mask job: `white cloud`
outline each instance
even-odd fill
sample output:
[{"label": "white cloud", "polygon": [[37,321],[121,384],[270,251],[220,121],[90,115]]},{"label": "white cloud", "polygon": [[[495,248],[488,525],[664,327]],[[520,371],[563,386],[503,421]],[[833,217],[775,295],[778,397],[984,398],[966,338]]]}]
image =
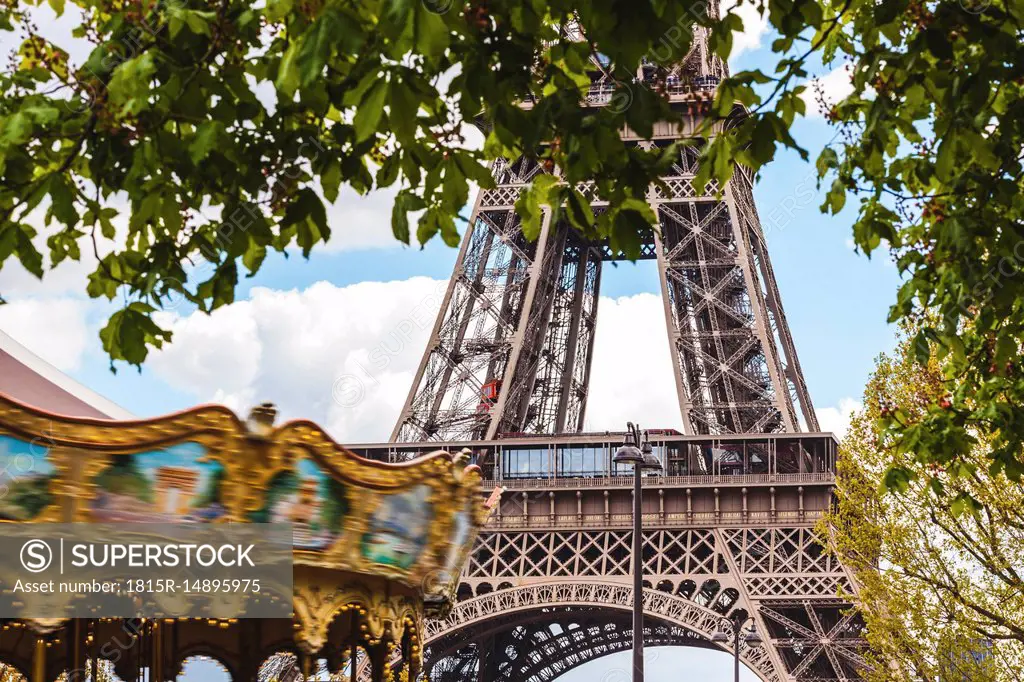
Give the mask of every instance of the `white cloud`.
[{"label": "white cloud", "polygon": [[724,14],[734,13],[742,20],[743,30],[733,36],[733,46],[729,59],[735,59],[744,52],[758,49],[761,45],[762,38],[768,29],[768,16],[766,11],[763,16],[758,11],[759,3],[754,0],[726,0],[722,7]]},{"label": "white cloud", "polygon": [[90,303],[84,300],[61,297],[29,298],[22,300],[13,300],[0,307],[0,328],[21,344],[46,361],[63,371],[73,371],[80,367],[83,355],[94,336],[86,321],[86,313]]},{"label": "white cloud", "polygon": [[[250,299],[216,310],[212,315],[166,316],[175,334],[173,343],[152,355],[147,365],[160,379],[200,400],[224,403],[243,415],[253,404],[272,400],[286,418],[308,418],[322,424],[339,442],[355,443],[387,440],[408,393],[444,293],[446,282],[419,277],[403,281],[366,282],[340,288],[323,281],[299,292],[254,288]],[[662,303],[659,295],[644,293],[632,296],[600,299],[585,431],[620,430],[629,419],[647,428],[682,428]],[[845,398],[836,406],[817,410],[822,430],[843,436],[859,403]]]},{"label": "white cloud", "polygon": [[623,430],[626,421],[639,421],[644,428],[681,428],[682,422],[674,380],[663,305],[660,295],[644,293],[615,299],[602,297],[599,302],[589,396],[585,418],[585,431]]},{"label": "white cloud", "polygon": [[[41,280],[28,272],[14,256],[9,257],[0,270],[0,292],[9,300],[19,297],[70,294],[85,295],[88,274],[95,269],[95,261],[90,254],[83,253],[81,261],[64,260],[56,268],[44,271],[44,276]],[[44,255],[44,263],[48,262],[48,250],[44,243],[35,245]]]},{"label": "white cloud", "polygon": [[394,199],[397,194],[397,187],[388,188],[371,192],[366,195],[360,195],[348,186],[343,186],[335,202],[327,205],[328,224],[331,229],[331,237],[325,245],[321,245],[326,252],[360,249],[392,247],[399,245],[391,230],[391,215]]},{"label": "white cloud", "polygon": [[832,407],[817,408],[816,413],[821,431],[834,433],[840,440],[844,437],[849,428],[852,416],[863,408],[862,403],[849,397],[840,399],[838,406]]},{"label": "white cloud", "polygon": [[[323,281],[304,290],[280,291],[256,287],[250,299],[216,310],[212,315],[166,316],[160,322],[170,324],[175,334],[173,343],[152,355],[146,364],[163,381],[200,399],[221,402],[244,414],[251,405],[266,400],[277,403],[285,418],[309,418],[321,423],[342,443],[386,440],[403,405],[444,294],[446,282],[421,278],[384,283],[366,282],[341,288]],[[601,298],[587,426],[596,430],[620,429],[626,420],[640,420],[649,428],[678,428],[680,424],[661,300],[651,293],[617,299]],[[643,362],[622,362],[626,356],[650,360]]]},{"label": "white cloud", "polygon": [[285,418],[310,418],[323,424],[338,439],[349,442],[386,439],[405,399],[447,283],[420,277],[394,283],[365,282],[341,288],[322,281],[304,290],[279,291],[263,288],[253,289],[250,299],[219,309],[209,316],[197,312],[187,317],[173,316],[174,343],[153,355],[148,365],[161,379],[204,400],[223,402],[243,413],[256,402],[275,401]]},{"label": "white cloud", "polygon": [[808,117],[821,118],[825,117],[832,106],[844,99],[854,91],[854,87],[851,81],[852,73],[845,66],[841,66],[824,75],[811,81],[801,96],[807,105],[807,113]]}]

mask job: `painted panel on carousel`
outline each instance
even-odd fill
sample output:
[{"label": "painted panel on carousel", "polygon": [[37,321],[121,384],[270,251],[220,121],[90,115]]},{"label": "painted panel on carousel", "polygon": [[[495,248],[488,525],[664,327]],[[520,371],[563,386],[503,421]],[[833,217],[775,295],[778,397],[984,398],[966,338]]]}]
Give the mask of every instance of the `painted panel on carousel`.
[{"label": "painted panel on carousel", "polygon": [[250,521],[260,523],[291,523],[293,528],[293,544],[297,549],[323,550],[331,546],[342,534],[344,519],[348,511],[348,498],[344,484],[327,475],[314,461],[302,459],[295,470],[280,471],[273,477],[265,493],[263,507],[250,515]]},{"label": "painted panel on carousel", "polygon": [[411,567],[419,557],[425,547],[433,513],[427,502],[431,491],[429,485],[421,484],[405,492],[385,496],[371,516],[368,530],[362,538],[362,551],[365,558],[372,562],[404,569]]},{"label": "painted panel on carousel", "polygon": [[445,564],[445,573],[450,575],[457,569],[463,547],[468,538],[471,527],[471,513],[468,509],[455,513],[453,519],[453,524],[449,541],[451,542]]},{"label": "painted panel on carousel", "polygon": [[205,447],[197,443],[185,442],[161,449],[126,455],[118,455],[111,458],[111,463],[92,480],[98,489],[90,504],[90,510],[94,519],[101,522],[165,522],[170,521],[213,522],[226,514],[222,486],[225,472],[221,464],[206,457]]},{"label": "painted panel on carousel", "polygon": [[49,486],[56,473],[48,457],[49,449],[44,442],[37,441],[29,442],[0,434],[0,520],[26,521],[35,518],[54,500]]}]

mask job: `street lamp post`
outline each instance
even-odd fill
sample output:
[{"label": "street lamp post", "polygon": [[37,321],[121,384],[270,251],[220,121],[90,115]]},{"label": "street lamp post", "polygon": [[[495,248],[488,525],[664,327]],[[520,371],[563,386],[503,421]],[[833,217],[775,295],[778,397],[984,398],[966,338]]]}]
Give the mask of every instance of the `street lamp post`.
[{"label": "street lamp post", "polygon": [[617,464],[632,464],[634,476],[633,495],[633,633],[633,682],[644,682],[643,642],[643,565],[642,542],[642,469],[661,470],[661,464],[654,455],[646,432],[642,433],[638,426],[629,421],[623,443],[612,460]]},{"label": "street lamp post", "polygon": [[[761,645],[763,641],[755,629],[756,621],[751,617],[743,617],[735,614],[732,618],[724,616],[718,630],[712,636],[711,641],[720,644],[732,643],[734,659],[734,682],[740,682],[740,646],[741,640],[749,646],[755,648]],[[731,627],[731,634],[722,626],[728,622]],[[750,628],[745,632],[743,631],[749,622]]]}]

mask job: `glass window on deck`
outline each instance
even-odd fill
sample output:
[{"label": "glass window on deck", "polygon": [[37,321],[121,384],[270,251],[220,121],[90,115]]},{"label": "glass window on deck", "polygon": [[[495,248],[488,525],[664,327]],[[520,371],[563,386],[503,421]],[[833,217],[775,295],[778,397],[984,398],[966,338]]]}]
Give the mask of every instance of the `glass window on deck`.
[{"label": "glass window on deck", "polygon": [[769,473],[769,442],[765,441],[745,441],[745,461],[746,459],[745,473],[752,474],[765,474]]},{"label": "glass window on deck", "polygon": [[558,477],[595,477],[604,475],[604,461],[607,450],[601,446],[579,445],[565,445],[558,447],[556,460]]},{"label": "glass window on deck", "polygon": [[815,465],[811,455],[804,446],[806,439],[779,439],[777,443],[777,473],[784,474],[809,473],[815,471]]},{"label": "glass window on deck", "polygon": [[697,443],[673,443],[668,446],[668,459],[667,476],[696,476],[709,474],[708,462],[703,455],[701,445]]},{"label": "glass window on deck", "polygon": [[[659,476],[666,475],[665,467],[666,457],[666,445],[663,443],[652,443],[652,454],[661,464],[663,468],[658,470],[646,469],[642,469],[642,474],[646,476]],[[613,461],[614,453],[619,448],[615,445],[607,455],[612,476],[633,476],[633,464],[615,464]]]},{"label": "glass window on deck", "polygon": [[521,478],[544,477],[549,476],[548,465],[548,454],[545,446],[529,448],[504,448],[501,454],[503,473],[504,478]]},{"label": "glass window on deck", "polygon": [[744,461],[743,443],[718,443],[709,448],[715,474],[724,475],[735,475],[743,473]]}]

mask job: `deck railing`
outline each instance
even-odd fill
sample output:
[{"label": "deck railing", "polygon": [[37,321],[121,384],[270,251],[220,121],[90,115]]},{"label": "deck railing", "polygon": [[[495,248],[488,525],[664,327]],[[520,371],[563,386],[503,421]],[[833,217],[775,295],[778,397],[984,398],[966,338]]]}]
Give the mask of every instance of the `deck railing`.
[{"label": "deck railing", "polygon": [[[828,472],[819,473],[777,474],[702,475],[684,476],[645,476],[643,482],[645,488],[668,487],[743,486],[756,485],[827,485],[835,483],[835,474]],[[503,480],[485,479],[481,486],[489,490],[499,486],[509,490],[565,489],[596,488],[632,488],[633,478],[629,476],[596,476],[590,477],[524,478],[508,478]]]},{"label": "deck railing", "polygon": [[[643,518],[644,529],[669,527],[783,524],[814,524],[824,516],[822,510],[808,510],[802,511],[772,511],[744,512],[740,511],[700,512],[644,513]],[[485,530],[543,529],[548,528],[632,528],[632,515],[627,513],[593,514],[542,514],[490,516],[486,524]]]}]

